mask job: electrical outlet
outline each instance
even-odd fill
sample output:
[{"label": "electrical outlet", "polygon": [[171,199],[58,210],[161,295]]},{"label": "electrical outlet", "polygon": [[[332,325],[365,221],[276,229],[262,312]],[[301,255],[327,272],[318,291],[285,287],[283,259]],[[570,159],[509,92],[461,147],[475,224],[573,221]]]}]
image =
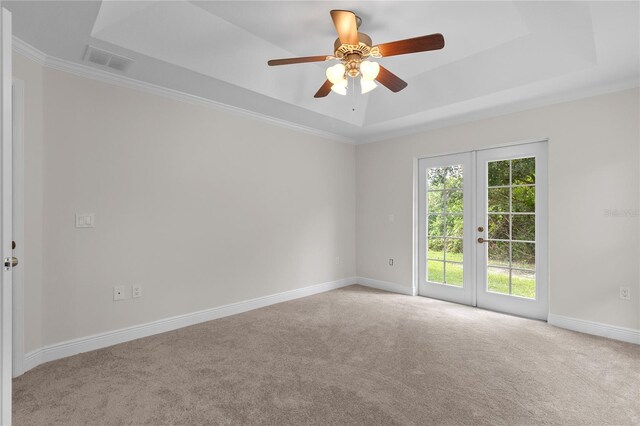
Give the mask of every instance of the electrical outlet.
[{"label": "electrical outlet", "polygon": [[395,259],[391,258],[389,260],[389,266],[393,266],[394,264],[394,260]]},{"label": "electrical outlet", "polygon": [[142,289],[141,285],[134,285],[132,288],[132,298],[138,298],[142,296]]},{"label": "electrical outlet", "polygon": [[335,264],[338,265],[340,264],[340,258],[341,257],[337,256],[335,258]]},{"label": "electrical outlet", "polygon": [[620,299],[626,300],[630,300],[630,288],[628,287],[620,287],[619,291],[619,295]]},{"label": "electrical outlet", "polygon": [[115,301],[124,300],[124,286],[114,286],[113,291],[113,300]]}]

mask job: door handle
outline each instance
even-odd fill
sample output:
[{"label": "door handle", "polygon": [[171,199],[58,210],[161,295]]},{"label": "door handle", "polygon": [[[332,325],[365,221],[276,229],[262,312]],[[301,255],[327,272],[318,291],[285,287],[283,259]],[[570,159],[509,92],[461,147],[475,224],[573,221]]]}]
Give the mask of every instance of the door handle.
[{"label": "door handle", "polygon": [[480,236],[477,240],[478,243],[487,243],[488,241],[481,237]]},{"label": "door handle", "polygon": [[7,271],[14,267],[18,265],[19,262],[17,257],[8,257],[4,259],[4,267],[5,271]]}]

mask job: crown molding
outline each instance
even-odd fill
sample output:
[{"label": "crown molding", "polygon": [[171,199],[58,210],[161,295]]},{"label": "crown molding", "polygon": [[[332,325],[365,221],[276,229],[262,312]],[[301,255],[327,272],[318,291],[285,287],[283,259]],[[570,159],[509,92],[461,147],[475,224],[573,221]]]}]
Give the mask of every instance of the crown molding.
[{"label": "crown molding", "polygon": [[12,38],[12,47],[14,52],[18,53],[27,58],[41,65],[45,65],[48,57],[45,53],[30,45],[14,35]]},{"label": "crown molding", "polygon": [[175,100],[231,113],[235,115],[246,117],[276,126],[331,140],[349,144],[357,144],[356,140],[337,134],[302,125],[292,122],[230,105],[202,97],[135,79],[90,66],[77,63],[48,55],[13,35],[13,51],[45,67],[73,74],[82,77],[126,88],[137,90]]},{"label": "crown molding", "polygon": [[572,90],[562,93],[507,103],[501,105],[489,106],[469,112],[445,118],[441,118],[431,121],[427,121],[423,124],[410,126],[368,137],[357,143],[358,145],[380,142],[386,142],[404,137],[408,137],[430,132],[435,130],[487,119],[528,111],[564,103],[615,93],[640,87],[640,78],[630,78],[609,83]]}]

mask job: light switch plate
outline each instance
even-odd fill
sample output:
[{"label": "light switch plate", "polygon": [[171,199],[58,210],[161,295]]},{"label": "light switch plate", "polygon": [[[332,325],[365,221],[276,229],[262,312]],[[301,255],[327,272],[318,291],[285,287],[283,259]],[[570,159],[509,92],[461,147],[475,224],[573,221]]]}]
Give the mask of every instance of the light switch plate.
[{"label": "light switch plate", "polygon": [[75,218],[75,228],[95,228],[95,213],[76,213]]}]

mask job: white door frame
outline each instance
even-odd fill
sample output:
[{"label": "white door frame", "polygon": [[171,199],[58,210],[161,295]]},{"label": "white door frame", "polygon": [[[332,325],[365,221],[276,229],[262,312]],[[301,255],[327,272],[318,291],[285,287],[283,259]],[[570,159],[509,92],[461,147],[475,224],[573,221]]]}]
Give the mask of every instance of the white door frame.
[{"label": "white door frame", "polygon": [[24,278],[25,265],[24,210],[24,161],[25,157],[24,146],[24,96],[25,86],[24,81],[13,77],[13,237],[17,244],[14,254],[21,262],[13,271],[13,377],[17,377],[24,373]]},{"label": "white door frame", "polygon": [[[420,255],[421,233],[421,223],[426,203],[422,203],[423,199],[420,182],[424,173],[420,171],[420,160],[473,152],[473,167],[477,164],[476,157],[479,151],[485,151],[500,148],[518,147],[522,145],[543,144],[545,149],[541,170],[535,172],[543,177],[540,182],[544,188],[544,198],[540,199],[536,196],[536,204],[541,203],[540,215],[537,214],[536,223],[536,232],[539,232],[540,246],[544,246],[543,252],[539,252],[536,247],[536,259],[544,260],[541,268],[536,273],[542,284],[543,296],[546,302],[545,312],[533,314],[530,318],[536,318],[546,320],[549,312],[549,263],[548,240],[548,160],[547,156],[549,138],[536,138],[536,139],[516,141],[516,142],[491,145],[486,147],[464,151],[454,151],[422,157],[414,157],[414,199],[413,214],[414,218],[413,247],[413,295],[420,295],[421,270],[422,271]],[[477,248],[475,242],[477,223],[475,223],[477,214],[474,208],[471,234],[474,244],[470,251],[474,264],[475,275],[480,266],[477,260]],[[478,205],[476,201],[478,190],[475,168],[473,176],[474,182],[472,193],[474,206]],[[472,306],[477,306],[477,287],[473,293]]]},{"label": "white door frame", "polygon": [[[0,63],[0,97],[1,101],[0,122],[1,169],[0,224],[0,249],[2,253],[1,260],[12,256],[12,185],[12,101],[12,51],[11,12],[1,7],[0,12],[0,44],[1,48]],[[0,355],[0,424],[5,425],[11,425],[12,400],[12,269],[3,267],[0,278],[0,342],[1,346]]]}]

